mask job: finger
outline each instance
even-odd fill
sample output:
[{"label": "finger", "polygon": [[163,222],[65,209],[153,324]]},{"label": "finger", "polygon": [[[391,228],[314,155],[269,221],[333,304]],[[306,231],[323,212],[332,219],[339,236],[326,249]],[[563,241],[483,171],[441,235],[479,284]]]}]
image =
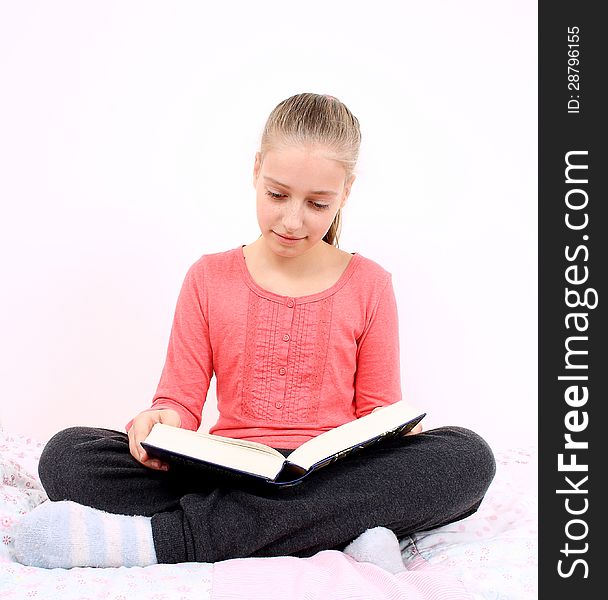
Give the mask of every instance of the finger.
[{"label": "finger", "polygon": [[135,458],[141,462],[145,461],[149,458],[141,443],[147,436],[153,424],[152,415],[146,413],[145,415],[141,415],[135,419],[129,432],[129,438],[130,452]]},{"label": "finger", "polygon": [[135,434],[133,431],[133,427],[129,431],[129,451],[134,459],[141,462],[147,459],[146,451],[135,441]]},{"label": "finger", "polygon": [[422,430],[422,426],[421,424],[417,424],[414,428],[407,433],[405,434],[408,435],[414,435],[421,432]]},{"label": "finger", "polygon": [[148,414],[145,418],[135,422],[132,428],[133,430],[133,436],[134,448],[141,461],[147,460],[148,456],[146,451],[141,444],[149,434],[152,427],[158,418],[154,418],[154,414]]},{"label": "finger", "polygon": [[131,454],[135,459],[139,461],[141,460],[140,453],[137,447],[135,440],[133,427],[128,431],[129,446],[129,450]]},{"label": "finger", "polygon": [[135,442],[134,437],[130,444],[130,451],[132,456],[137,460],[142,463],[143,463],[149,460],[147,453],[143,447],[139,443]]},{"label": "finger", "polygon": [[158,470],[167,471],[169,467],[166,463],[162,463],[162,462],[156,459],[152,459],[145,462],[144,466],[148,467],[154,470]]}]

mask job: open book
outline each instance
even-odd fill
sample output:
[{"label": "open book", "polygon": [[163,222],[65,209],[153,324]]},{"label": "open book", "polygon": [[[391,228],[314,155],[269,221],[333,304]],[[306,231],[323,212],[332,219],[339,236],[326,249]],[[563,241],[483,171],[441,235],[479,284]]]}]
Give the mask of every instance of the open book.
[{"label": "open book", "polygon": [[156,423],[142,444],[149,456],[163,460],[191,466],[199,465],[272,485],[285,486],[298,484],[311,473],[338,460],[384,440],[406,434],[418,424],[425,415],[402,400],[316,436],[301,445],[286,458],[278,451],[265,444],[188,430]]}]

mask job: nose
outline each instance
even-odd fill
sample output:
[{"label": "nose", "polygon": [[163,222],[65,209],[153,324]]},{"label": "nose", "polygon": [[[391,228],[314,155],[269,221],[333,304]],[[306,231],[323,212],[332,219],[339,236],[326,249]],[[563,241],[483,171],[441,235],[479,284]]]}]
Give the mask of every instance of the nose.
[{"label": "nose", "polygon": [[301,204],[295,201],[285,203],[282,219],[283,225],[285,229],[286,233],[292,234],[300,230],[303,222],[303,210]]}]

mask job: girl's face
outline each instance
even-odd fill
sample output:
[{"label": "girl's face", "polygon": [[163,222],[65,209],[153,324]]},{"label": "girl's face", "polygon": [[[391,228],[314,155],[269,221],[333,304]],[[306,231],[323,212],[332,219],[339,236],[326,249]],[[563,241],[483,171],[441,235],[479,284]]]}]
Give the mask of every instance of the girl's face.
[{"label": "girl's face", "polygon": [[256,154],[254,169],[254,186],[256,190],[258,222],[264,239],[272,251],[284,257],[298,256],[313,248],[326,234],[340,208],[344,206],[354,180],[354,176],[346,183],[344,168],[336,161],[329,158],[330,152],[324,146],[280,146],[269,151],[260,165],[260,152]]}]

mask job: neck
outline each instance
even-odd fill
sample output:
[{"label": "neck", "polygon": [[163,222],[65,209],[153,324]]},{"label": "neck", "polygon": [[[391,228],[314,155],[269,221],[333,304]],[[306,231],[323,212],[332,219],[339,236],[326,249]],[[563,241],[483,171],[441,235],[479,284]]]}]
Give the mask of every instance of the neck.
[{"label": "neck", "polygon": [[324,264],[327,258],[330,245],[325,242],[321,241],[304,253],[300,255],[292,257],[286,257],[278,255],[269,248],[262,236],[254,242],[246,246],[251,254],[262,268],[280,272],[296,276],[301,276],[312,275],[318,272],[319,268]]}]

